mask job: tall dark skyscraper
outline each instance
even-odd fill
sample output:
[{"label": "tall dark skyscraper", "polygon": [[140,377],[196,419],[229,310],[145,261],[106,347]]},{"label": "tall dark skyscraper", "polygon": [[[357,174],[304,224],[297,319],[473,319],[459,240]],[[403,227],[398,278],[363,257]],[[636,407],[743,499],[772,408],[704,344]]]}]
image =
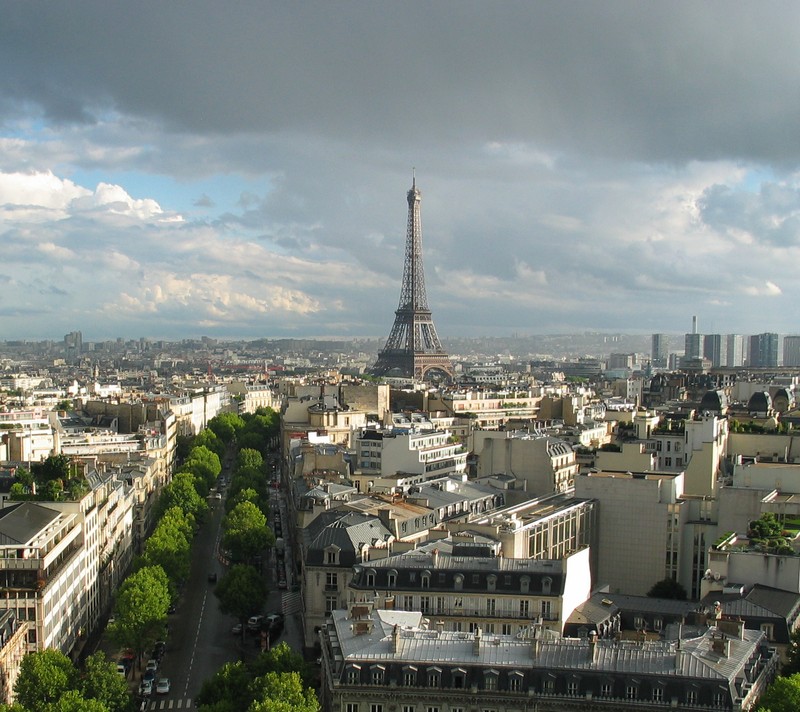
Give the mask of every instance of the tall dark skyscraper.
[{"label": "tall dark skyscraper", "polygon": [[428,305],[425,287],[422,254],[422,234],[420,209],[421,195],[414,178],[411,189],[407,192],[408,210],[405,261],[399,304],[392,329],[385,345],[371,371],[374,375],[411,377],[424,379],[438,373],[440,377],[453,378],[452,365],[439,340]]},{"label": "tall dark skyscraper", "polygon": [[779,337],[777,333],[765,333],[750,336],[748,354],[748,366],[752,368],[775,368],[778,364]]}]

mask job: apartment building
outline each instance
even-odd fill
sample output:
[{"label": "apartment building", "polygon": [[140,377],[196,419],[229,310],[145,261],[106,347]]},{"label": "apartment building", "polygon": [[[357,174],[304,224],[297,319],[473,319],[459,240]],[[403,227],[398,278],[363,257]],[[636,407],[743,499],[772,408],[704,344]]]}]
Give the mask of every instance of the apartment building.
[{"label": "apartment building", "polygon": [[522,431],[499,432],[495,431],[476,431],[473,436],[473,452],[478,457],[477,472],[478,477],[500,473],[513,475],[526,483],[526,489],[531,496],[542,496],[556,492],[564,492],[571,489],[579,468],[573,448],[561,438]]},{"label": "apartment building", "polygon": [[361,492],[405,490],[409,487],[433,479],[453,475],[462,475],[466,472],[467,452],[462,444],[453,441],[450,431],[413,429],[405,430],[394,429],[382,430],[365,428],[358,431],[354,437],[355,467],[351,478]]},{"label": "apartment building", "polygon": [[441,622],[444,630],[473,632],[480,627],[488,634],[514,635],[526,630],[533,620],[560,635],[571,612],[590,595],[591,579],[588,549],[584,549],[557,560],[514,559],[498,556],[499,542],[456,536],[426,543],[411,551],[356,565],[350,584],[349,603],[372,602],[377,607],[420,612]]},{"label": "apartment building", "polygon": [[581,475],[575,479],[575,493],[578,498],[597,501],[596,585],[608,585],[613,592],[644,596],[655,583],[667,577],[679,580],[689,590],[690,583],[681,567],[682,536],[689,518],[689,508],[683,499],[683,475],[670,473],[642,473],[597,471]]},{"label": "apartment building", "polygon": [[651,642],[586,639],[551,639],[534,625],[521,636],[488,635],[479,628],[473,633],[447,631],[418,611],[374,610],[368,605],[353,605],[349,610],[335,611],[322,632],[322,704],[325,712],[462,712],[469,710],[559,712],[563,710],[640,710],[646,712],[669,709],[685,712],[701,709],[740,712],[751,709],[776,673],[779,659],[775,649],[766,646],[763,632],[730,627],[716,627],[687,631],[684,636]]}]

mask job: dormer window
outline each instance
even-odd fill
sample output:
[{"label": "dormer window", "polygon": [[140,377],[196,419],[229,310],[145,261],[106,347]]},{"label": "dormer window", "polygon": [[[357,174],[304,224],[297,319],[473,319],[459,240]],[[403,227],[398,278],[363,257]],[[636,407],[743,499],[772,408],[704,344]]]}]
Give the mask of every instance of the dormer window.
[{"label": "dormer window", "polygon": [[430,588],[430,579],[431,575],[429,571],[424,571],[421,575],[421,586],[424,590]]},{"label": "dormer window", "polygon": [[488,691],[496,691],[497,687],[499,674],[497,670],[487,670],[484,674],[484,689]]},{"label": "dormer window", "polygon": [[530,577],[526,576],[522,576],[520,580],[520,587],[521,593],[529,593],[530,585]]},{"label": "dormer window", "polygon": [[366,575],[366,585],[369,587],[375,587],[376,573],[374,569],[370,569]]},{"label": "dormer window", "polygon": [[388,573],[387,584],[389,588],[395,588],[397,584],[397,578],[398,574],[396,570],[390,570]]},{"label": "dormer window", "polygon": [[487,591],[495,591],[496,589],[497,576],[491,573],[487,578]]},{"label": "dormer window", "polygon": [[454,588],[457,590],[461,590],[463,587],[464,575],[459,573],[454,576]]},{"label": "dormer window", "polygon": [[551,577],[544,577],[542,580],[542,594],[548,595],[551,593],[552,581]]},{"label": "dormer window", "polygon": [[325,563],[329,565],[339,565],[339,551],[338,547],[330,547],[325,550]]}]

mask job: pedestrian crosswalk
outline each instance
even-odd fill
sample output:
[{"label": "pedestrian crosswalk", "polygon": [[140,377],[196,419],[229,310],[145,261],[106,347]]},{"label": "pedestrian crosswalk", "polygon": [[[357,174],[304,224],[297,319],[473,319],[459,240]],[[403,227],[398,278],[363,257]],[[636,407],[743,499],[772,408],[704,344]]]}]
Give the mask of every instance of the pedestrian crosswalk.
[{"label": "pedestrian crosswalk", "polygon": [[188,710],[192,709],[192,698],[180,698],[178,699],[168,699],[150,700],[146,707],[141,708],[147,710]]},{"label": "pedestrian crosswalk", "polygon": [[300,611],[302,606],[301,592],[285,592],[282,596],[281,605],[282,613],[285,615],[290,615]]}]

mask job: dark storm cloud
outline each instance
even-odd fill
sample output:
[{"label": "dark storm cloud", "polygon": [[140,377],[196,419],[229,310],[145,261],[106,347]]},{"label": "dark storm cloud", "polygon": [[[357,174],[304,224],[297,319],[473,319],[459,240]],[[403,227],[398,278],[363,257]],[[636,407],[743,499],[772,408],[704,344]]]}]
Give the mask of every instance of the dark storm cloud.
[{"label": "dark storm cloud", "polygon": [[175,130],[195,133],[294,132],[368,144],[458,144],[465,141],[515,140],[625,158],[675,161],[737,157],[795,164],[800,156],[795,120],[800,112],[800,44],[796,42],[800,5],[786,2],[557,3],[444,1],[433,3],[360,2],[114,3],[99,0],[76,3],[3,2],[0,41],[2,111],[14,102],[38,104],[48,118],[68,122],[100,121],[109,109],[166,122]]}]

